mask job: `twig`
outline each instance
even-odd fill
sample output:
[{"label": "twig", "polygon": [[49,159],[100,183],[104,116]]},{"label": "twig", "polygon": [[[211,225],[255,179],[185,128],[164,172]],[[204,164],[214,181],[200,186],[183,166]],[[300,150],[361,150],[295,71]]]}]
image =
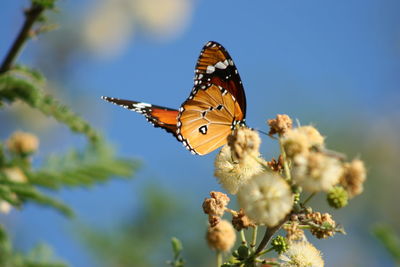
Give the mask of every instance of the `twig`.
[{"label": "twig", "polygon": [[313,194],[312,192],[302,204],[303,208],[316,194],[315,191]]},{"label": "twig", "polygon": [[0,70],[0,74],[5,72],[9,70],[12,66],[17,57],[26,41],[29,38],[32,27],[37,20],[45,9],[44,7],[36,4],[32,4],[30,8],[25,11],[25,15],[26,19],[21,29],[14,42],[1,65]]},{"label": "twig", "polygon": [[279,224],[273,227],[267,227],[266,231],[262,240],[256,250],[255,255],[258,255],[268,244],[272,237],[281,227],[287,220],[288,217],[285,217]]}]

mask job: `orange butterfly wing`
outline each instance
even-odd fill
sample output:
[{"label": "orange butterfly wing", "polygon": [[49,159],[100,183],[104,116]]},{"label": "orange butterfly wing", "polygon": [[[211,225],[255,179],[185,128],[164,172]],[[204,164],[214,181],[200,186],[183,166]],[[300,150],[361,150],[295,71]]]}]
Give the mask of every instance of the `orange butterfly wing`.
[{"label": "orange butterfly wing", "polygon": [[244,124],[246,109],[246,99],[242,83],[240,77],[231,57],[222,45],[215,42],[209,42],[203,47],[196,65],[196,75],[194,81],[194,86],[188,99],[184,102],[179,110],[133,101],[108,97],[101,97],[105,100],[128,109],[135,111],[144,115],[148,121],[156,127],[162,128],[171,133],[189,149],[192,153],[203,155],[211,152],[227,142],[227,137],[232,131],[237,124]]},{"label": "orange butterfly wing", "polygon": [[246,99],[243,85],[236,67],[231,57],[225,48],[217,42],[210,41],[203,47],[196,65],[195,73],[196,73],[194,80],[195,87],[209,84],[213,84],[221,86],[234,96],[240,106],[244,117],[246,113]]},{"label": "orange butterfly wing", "polygon": [[188,99],[182,104],[178,118],[178,128],[177,130],[178,138],[184,145],[188,149],[194,154],[198,154],[203,155],[211,152],[227,142],[227,137],[230,135],[236,124],[244,124],[246,105],[245,94],[240,77],[231,57],[225,49],[219,44],[215,42],[208,42],[202,50],[196,65],[196,74],[194,82],[195,85]]},{"label": "orange butterfly wing", "polygon": [[103,95],[102,99],[130,110],[143,114],[150,123],[155,127],[159,127],[164,129],[168,132],[172,133],[176,138],[177,124],[178,110],[150,104],[146,103],[128,100],[120,99],[109,97],[104,97]]},{"label": "orange butterfly wing", "polygon": [[223,145],[227,142],[227,136],[230,135],[235,125],[243,119],[240,106],[232,94],[220,86],[212,84],[204,89],[199,89],[193,96],[193,98],[189,99],[182,105],[178,118],[178,139],[182,141],[186,148],[194,154],[204,155],[209,153]]}]

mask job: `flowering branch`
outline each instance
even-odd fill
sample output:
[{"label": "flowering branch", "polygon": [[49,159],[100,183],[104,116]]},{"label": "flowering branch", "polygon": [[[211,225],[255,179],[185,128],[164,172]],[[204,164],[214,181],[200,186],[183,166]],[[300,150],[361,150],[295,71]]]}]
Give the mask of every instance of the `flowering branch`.
[{"label": "flowering branch", "polygon": [[[85,121],[53,97],[44,93],[45,79],[43,75],[29,67],[15,64],[18,56],[21,52],[26,41],[33,35],[43,31],[46,27],[36,30],[32,30],[35,23],[43,20],[43,14],[46,10],[53,9],[56,0],[31,0],[31,5],[25,12],[25,21],[10,49],[6,55],[0,67],[0,107],[6,107],[2,105],[3,100],[10,102],[21,100],[32,108],[51,116],[67,126],[73,131],[81,133],[87,136],[90,142],[83,151],[71,150],[66,155],[60,156],[52,155],[49,160],[40,166],[32,164],[32,160],[39,147],[39,139],[33,134],[21,132],[15,132],[4,142],[0,141],[0,213],[7,213],[13,208],[22,209],[27,203],[31,202],[55,209],[65,215],[70,217],[74,214],[71,208],[51,195],[48,195],[48,191],[54,191],[64,187],[73,187],[90,186],[116,176],[131,177],[138,164],[132,160],[117,158],[109,147],[95,130]],[[13,266],[17,267],[28,266],[67,266],[63,263],[32,260],[18,252],[14,252],[5,230],[0,224],[0,266]],[[176,259],[178,264],[181,260]]]},{"label": "flowering branch", "polygon": [[14,42],[1,65],[0,70],[0,74],[5,72],[9,70],[12,66],[18,55],[22,49],[25,43],[31,35],[31,29],[35,23],[40,17],[44,11],[52,5],[45,5],[40,1],[32,1],[31,7],[25,11],[25,21],[21,29]]},{"label": "flowering branch", "polygon": [[[232,224],[243,238],[245,229],[253,226],[253,236],[250,244],[244,242],[232,253],[233,257],[222,265],[223,267],[244,266],[261,266],[267,262],[277,266],[323,266],[324,262],[320,253],[305,237],[304,230],[308,230],[311,234],[320,239],[328,238],[337,233],[345,234],[344,229],[334,221],[331,215],[327,213],[314,212],[306,204],[319,192],[325,193],[329,205],[337,209],[347,205],[348,199],[361,193],[363,189],[362,185],[365,180],[365,168],[363,162],[357,159],[350,162],[344,162],[345,157],[339,153],[326,149],[324,145],[324,138],[313,126],[304,126],[292,129],[292,120],[286,115],[278,115],[276,119],[267,121],[271,128],[269,136],[277,134],[280,150],[278,160],[265,161],[260,155],[259,150],[260,138],[256,132],[246,128],[235,129],[232,135],[228,139],[228,144],[222,148],[215,161],[215,175],[223,187],[231,194],[237,194],[240,211],[228,209],[229,197],[221,192],[210,192],[211,198],[204,200],[203,209],[209,217],[208,243],[211,247],[220,251],[227,251],[233,246],[232,229],[222,217],[227,210],[232,216]],[[256,226],[266,226],[264,236],[257,246],[256,233]],[[273,250],[280,255],[276,261],[264,257]],[[282,228],[286,231],[286,237],[275,234]],[[311,193],[301,202],[303,190]]]}]

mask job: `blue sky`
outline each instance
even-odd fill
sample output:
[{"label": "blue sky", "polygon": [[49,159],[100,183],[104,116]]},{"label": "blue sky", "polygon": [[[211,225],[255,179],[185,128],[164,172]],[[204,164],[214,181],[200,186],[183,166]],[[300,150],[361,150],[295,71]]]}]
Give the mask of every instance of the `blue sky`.
[{"label": "blue sky", "polygon": [[[148,102],[177,109],[189,94],[192,86],[194,65],[202,47],[209,40],[218,41],[226,47],[235,61],[245,87],[247,99],[247,123],[252,127],[267,130],[265,121],[279,113],[286,113],[300,120],[302,124],[314,123],[324,134],[324,127],[343,121],[351,122],[352,117],[368,121],[386,114],[398,114],[399,109],[400,33],[400,2],[395,0],[299,1],[265,1],[199,0],[194,3],[193,13],[184,32],[175,38],[167,41],[159,41],[140,33],[133,37],[127,48],[119,56],[103,61],[79,52],[74,58],[70,83],[83,90],[74,89],[66,92],[70,106],[81,99],[86,101],[81,113],[103,131],[108,138],[117,146],[119,155],[139,158],[144,164],[136,179],[130,182],[114,181],[90,190],[65,190],[59,195],[77,210],[81,219],[89,221],[102,221],[105,225],[112,224],[112,218],[117,218],[137,207],[141,202],[135,196],[148,181],[159,183],[173,191],[184,189],[198,206],[209,191],[220,189],[213,176],[213,163],[215,152],[204,157],[192,156],[170,135],[149,125],[141,116],[101,101],[99,96],[104,95]],[[12,213],[11,218],[1,218],[15,224],[15,238],[24,235],[25,248],[40,240],[44,240],[54,246],[56,253],[75,266],[88,266],[92,264],[70,233],[68,221],[53,212],[29,205],[22,213]],[[21,9],[27,1],[8,1],[2,2],[0,12],[0,25],[12,25],[0,28],[0,55],[4,55],[22,20]],[[61,13],[67,18],[76,13],[82,15],[81,1],[61,1]],[[65,128],[61,128],[62,136],[66,138],[61,145],[61,149],[83,143],[81,139],[67,134]],[[21,58],[21,62],[32,62],[36,46],[40,45],[40,37],[26,51]],[[270,140],[263,138],[263,153],[268,156],[273,155],[278,147]],[[339,250],[333,255],[325,254],[329,260],[346,255],[346,251]],[[373,266],[372,256],[364,261],[362,266]],[[44,144],[41,156],[54,149]],[[7,137],[14,129],[2,130],[1,137]],[[38,231],[25,231],[28,223]],[[116,196],[106,202],[103,197],[108,194]],[[92,208],[101,205],[101,210]]]}]

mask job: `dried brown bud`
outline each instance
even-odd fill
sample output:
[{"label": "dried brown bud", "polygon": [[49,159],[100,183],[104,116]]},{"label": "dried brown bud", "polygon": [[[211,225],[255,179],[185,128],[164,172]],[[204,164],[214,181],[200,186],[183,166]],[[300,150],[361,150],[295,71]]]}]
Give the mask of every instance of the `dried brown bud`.
[{"label": "dried brown bud", "polygon": [[277,114],[277,115],[276,119],[271,119],[267,121],[267,122],[270,127],[269,135],[273,135],[277,133],[280,135],[281,135],[285,134],[288,130],[292,128],[292,122],[291,118],[287,115],[283,114]]},{"label": "dried brown bud", "polygon": [[304,240],[305,237],[304,232],[303,230],[299,228],[299,224],[297,221],[293,221],[289,224],[287,224],[283,226],[283,229],[287,232],[286,236],[289,241],[297,241]]},{"label": "dried brown bud", "polygon": [[237,214],[233,215],[232,220],[233,227],[238,231],[243,230],[241,229],[246,229],[249,227],[254,227],[255,225],[244,213],[244,212],[241,208],[238,213],[237,211]]},{"label": "dried brown bud", "polygon": [[282,170],[283,168],[283,158],[281,154],[278,159],[279,160],[275,160],[275,158],[272,158],[271,161],[267,162],[266,161],[267,165],[271,168],[271,170],[278,172]]},{"label": "dried brown bud", "polygon": [[233,246],[236,240],[236,234],[234,229],[230,222],[229,222],[225,220],[221,220],[215,227],[209,227],[206,236],[207,241],[209,246],[214,249],[216,250],[223,251],[229,251]]},{"label": "dried brown bud", "polygon": [[[318,225],[318,227],[312,227],[310,231],[314,236],[320,239],[327,238],[334,235],[335,232],[334,229],[336,227],[336,223],[332,218],[330,214],[326,213],[322,214],[319,212],[315,212],[306,215],[307,219],[311,220],[313,223]],[[327,224],[331,226],[326,228]]]},{"label": "dried brown bud", "polygon": [[361,194],[363,191],[363,184],[366,179],[366,170],[363,161],[359,160],[360,159],[356,159],[352,161],[352,162],[344,164],[344,171],[342,176],[340,180],[340,184],[345,188],[350,198],[354,197],[357,195]]},{"label": "dried brown bud", "polygon": [[21,154],[29,154],[35,152],[38,148],[39,144],[39,140],[38,139],[35,135],[28,133],[17,131],[12,134],[7,141],[7,144],[8,150],[14,153]]},{"label": "dried brown bud", "polygon": [[232,153],[239,161],[248,155],[258,156],[259,152],[259,148],[261,140],[257,132],[246,127],[241,127],[235,129],[232,135],[228,136],[228,145],[231,147]]},{"label": "dried brown bud", "polygon": [[221,221],[221,217],[212,215],[209,215],[208,218],[208,220],[210,227],[214,227]]},{"label": "dried brown bud", "polygon": [[202,206],[203,208],[204,213],[208,214],[212,216],[222,216],[224,213],[226,207],[230,200],[228,196],[226,194],[219,192],[212,191],[210,194],[211,198],[206,198],[204,201]]}]

